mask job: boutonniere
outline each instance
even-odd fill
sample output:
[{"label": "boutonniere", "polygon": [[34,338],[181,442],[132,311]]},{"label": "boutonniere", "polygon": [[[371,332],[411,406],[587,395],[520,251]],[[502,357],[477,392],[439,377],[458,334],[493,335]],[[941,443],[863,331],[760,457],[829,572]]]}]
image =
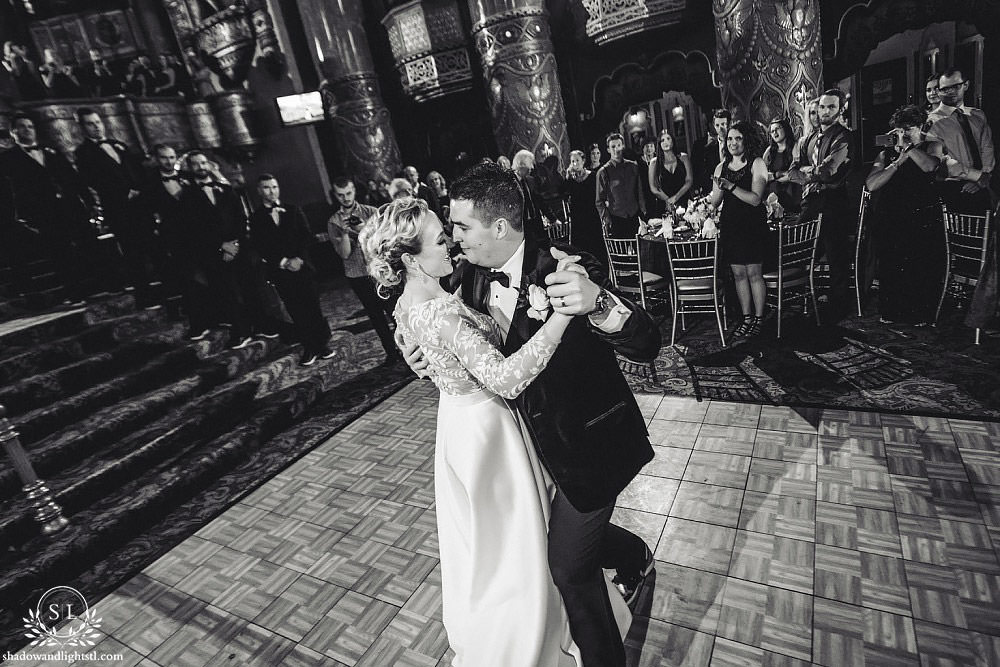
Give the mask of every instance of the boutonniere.
[{"label": "boutonniere", "polygon": [[528,288],[528,300],[529,306],[527,314],[530,318],[545,322],[551,311],[549,298],[544,288],[534,284],[530,284]]}]

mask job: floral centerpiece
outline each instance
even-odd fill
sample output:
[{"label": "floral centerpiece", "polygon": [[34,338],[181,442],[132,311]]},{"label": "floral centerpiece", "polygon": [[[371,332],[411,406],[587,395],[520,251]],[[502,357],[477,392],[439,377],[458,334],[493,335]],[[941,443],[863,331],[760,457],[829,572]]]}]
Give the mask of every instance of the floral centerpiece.
[{"label": "floral centerpiece", "polygon": [[784,218],[785,212],[778,199],[777,193],[772,192],[768,196],[765,202],[765,205],[768,219],[774,221],[780,221]]},{"label": "floral centerpiece", "polygon": [[675,212],[675,217],[680,224],[679,229],[686,227],[697,232],[704,238],[714,238],[718,232],[719,209],[709,201],[709,196],[704,196],[691,201],[686,209],[682,207],[678,207]]}]

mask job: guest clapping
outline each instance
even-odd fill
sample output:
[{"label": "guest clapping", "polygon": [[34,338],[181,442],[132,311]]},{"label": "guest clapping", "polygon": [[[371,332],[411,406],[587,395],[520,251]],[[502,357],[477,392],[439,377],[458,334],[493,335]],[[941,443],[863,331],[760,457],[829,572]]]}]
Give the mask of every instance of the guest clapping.
[{"label": "guest clapping", "polygon": [[692,167],[688,154],[674,151],[675,142],[669,130],[664,129],[660,134],[656,147],[656,156],[648,167],[648,181],[653,195],[664,203],[667,212],[672,212],[678,206],[685,206],[694,180]]}]

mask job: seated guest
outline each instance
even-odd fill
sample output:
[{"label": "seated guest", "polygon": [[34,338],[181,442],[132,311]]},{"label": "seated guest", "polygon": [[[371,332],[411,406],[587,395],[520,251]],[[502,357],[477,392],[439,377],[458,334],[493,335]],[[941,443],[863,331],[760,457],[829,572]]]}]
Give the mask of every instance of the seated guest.
[{"label": "seated guest", "polygon": [[790,180],[789,173],[794,162],[793,150],[796,140],[792,127],[787,118],[778,118],[771,121],[769,128],[769,144],[763,155],[764,162],[768,172],[768,182],[765,192],[765,200],[772,192],[777,195],[779,203],[786,212],[793,212],[800,210],[802,198],[802,189],[801,185]]},{"label": "seated guest", "polygon": [[662,203],[662,210],[672,212],[679,206],[686,206],[689,193],[694,181],[693,169],[687,153],[674,153],[675,142],[668,129],[664,129],[660,134],[656,147],[656,156],[648,166],[646,179],[653,194]]},{"label": "seated guest", "polygon": [[870,191],[879,193],[874,214],[870,217],[879,263],[879,308],[882,321],[918,325],[932,324],[941,292],[945,258],[945,242],[936,192],[933,186],[935,173],[943,157],[942,147],[938,142],[927,140],[921,129],[926,119],[926,112],[915,105],[906,105],[896,110],[890,121],[898,140],[896,145],[880,151],[865,184]]},{"label": "seated guest", "polygon": [[249,221],[249,239],[251,247],[259,254],[267,276],[275,286],[291,318],[296,336],[303,346],[301,365],[311,367],[319,358],[328,359],[336,355],[328,346],[331,335],[329,325],[321,309],[315,278],[316,272],[310,260],[310,248],[315,239],[300,208],[280,202],[280,185],[272,174],[261,174],[258,178],[258,192],[263,206],[252,214]]},{"label": "seated guest", "polygon": [[964,100],[969,84],[961,70],[951,69],[941,74],[939,89],[940,104],[928,115],[932,123],[930,134],[940,143],[946,156],[947,179],[939,184],[939,195],[951,211],[980,215],[991,207],[990,182],[995,163],[992,132],[985,115],[981,110],[965,105]]}]

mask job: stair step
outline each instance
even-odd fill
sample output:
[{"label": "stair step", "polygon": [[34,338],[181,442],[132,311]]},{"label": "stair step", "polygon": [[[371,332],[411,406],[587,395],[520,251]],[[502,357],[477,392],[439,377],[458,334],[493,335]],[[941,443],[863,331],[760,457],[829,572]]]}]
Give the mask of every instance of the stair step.
[{"label": "stair step", "polygon": [[[136,312],[134,298],[130,295],[107,295],[87,305],[86,309],[69,311],[63,316],[40,322],[0,335],[0,348],[7,350],[17,347],[31,347],[58,338],[69,336],[89,326],[105,320],[131,315],[148,320],[163,321],[164,314],[154,311],[142,311]],[[53,315],[60,313],[56,310]]]}]

